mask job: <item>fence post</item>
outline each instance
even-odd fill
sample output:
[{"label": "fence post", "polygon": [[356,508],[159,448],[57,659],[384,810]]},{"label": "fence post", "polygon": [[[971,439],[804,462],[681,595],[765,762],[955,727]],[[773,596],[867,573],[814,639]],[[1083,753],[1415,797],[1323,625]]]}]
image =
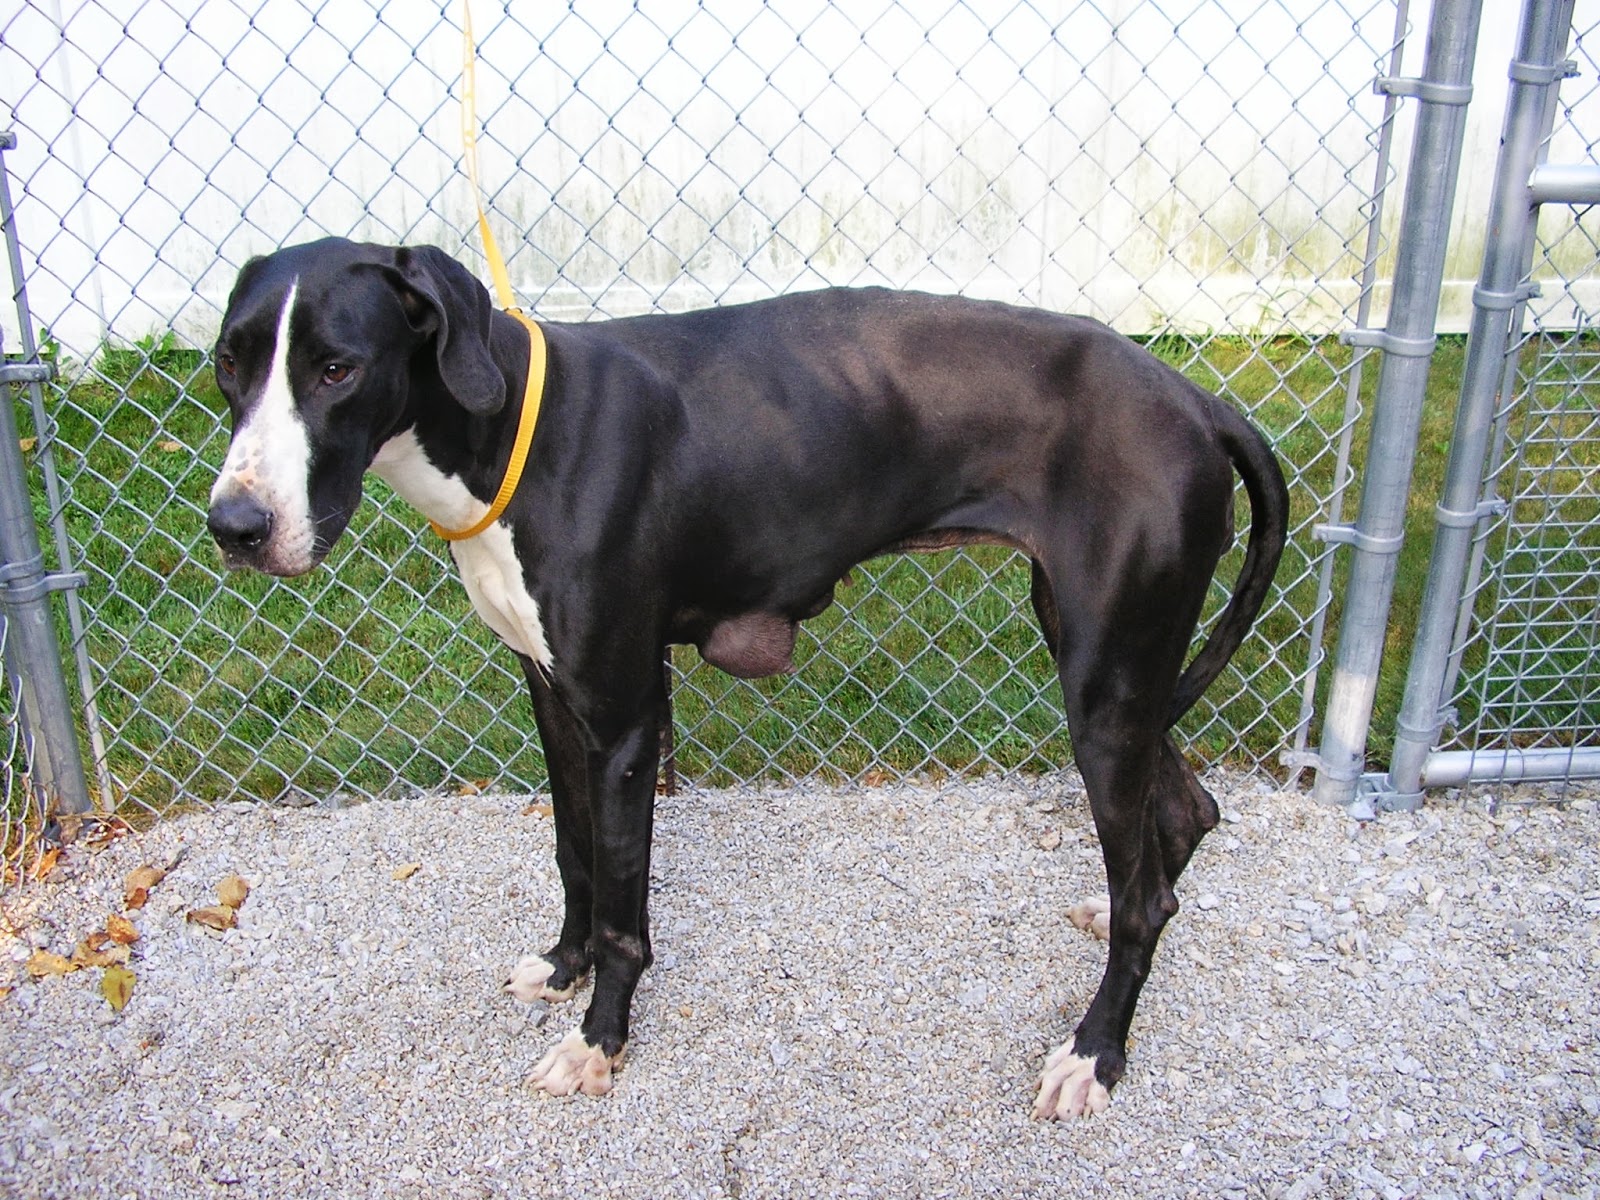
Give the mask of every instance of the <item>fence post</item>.
[{"label": "fence post", "polygon": [[[84,583],[82,574],[47,573],[36,529],[9,385],[17,383],[38,387],[50,377],[49,367],[34,356],[29,360],[10,362],[0,354],[0,505],[0,617],[7,625],[5,644],[7,678],[17,681],[15,700],[34,792],[41,814],[89,812],[91,803],[50,602],[51,592]],[[0,151],[14,146],[14,134],[0,132]],[[4,193],[7,233],[11,232],[9,193]]]},{"label": "fence post", "polygon": [[[12,403],[9,394],[0,399],[0,617],[9,627],[5,644],[8,676],[20,681],[15,699],[28,754],[33,786],[42,813],[89,811],[91,806],[50,604],[50,592],[82,582],[82,576],[47,574],[34,522]],[[0,364],[0,384],[43,382],[50,375],[44,363],[4,362]]]},{"label": "fence post", "polygon": [[1318,534],[1326,540],[1351,544],[1353,556],[1320,749],[1314,793],[1319,801],[1349,805],[1356,799],[1390,609],[1434,335],[1483,0],[1436,0],[1431,17],[1422,78],[1378,80],[1378,90],[1416,98],[1420,103],[1400,225],[1387,330],[1351,332],[1348,342],[1383,350],[1359,516],[1354,525],[1319,527]]},{"label": "fence post", "polygon": [[1520,320],[1532,257],[1536,206],[1528,186],[1543,143],[1550,94],[1567,72],[1561,61],[1572,16],[1572,0],[1526,0],[1514,59],[1480,281],[1474,293],[1474,313],[1443,494],[1438,506],[1430,565],[1385,794],[1379,798],[1384,807],[1406,809],[1421,807],[1423,767],[1443,724],[1443,692],[1472,545],[1481,522],[1500,508],[1492,497],[1481,497],[1485,463],[1514,320]]}]

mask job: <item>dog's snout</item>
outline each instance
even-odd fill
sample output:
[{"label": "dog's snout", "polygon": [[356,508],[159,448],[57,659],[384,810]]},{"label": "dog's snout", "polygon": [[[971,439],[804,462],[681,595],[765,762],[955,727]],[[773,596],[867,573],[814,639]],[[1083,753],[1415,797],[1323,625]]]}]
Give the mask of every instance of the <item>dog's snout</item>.
[{"label": "dog's snout", "polygon": [[273,513],[248,494],[235,494],[214,500],[209,510],[207,526],[224,553],[242,555],[257,552],[264,546],[270,535],[273,522]]}]

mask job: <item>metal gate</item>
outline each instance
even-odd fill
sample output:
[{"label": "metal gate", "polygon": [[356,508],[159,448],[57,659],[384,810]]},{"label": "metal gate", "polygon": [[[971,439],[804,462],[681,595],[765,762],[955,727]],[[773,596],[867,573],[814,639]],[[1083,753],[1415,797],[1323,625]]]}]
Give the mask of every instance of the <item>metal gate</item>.
[{"label": "metal gate", "polygon": [[1565,779],[1600,776],[1600,348],[1584,284],[1596,276],[1600,220],[1586,207],[1573,220],[1564,207],[1600,202],[1600,167],[1594,166],[1594,134],[1573,122],[1579,96],[1561,94],[1564,85],[1586,94],[1595,91],[1596,60],[1585,39],[1600,28],[1572,29],[1573,0],[1528,0],[1509,74],[1511,80],[1486,245],[1443,496],[1437,508],[1430,570],[1389,772],[1367,778],[1365,790],[1387,807],[1416,807],[1424,789],[1478,780]]}]

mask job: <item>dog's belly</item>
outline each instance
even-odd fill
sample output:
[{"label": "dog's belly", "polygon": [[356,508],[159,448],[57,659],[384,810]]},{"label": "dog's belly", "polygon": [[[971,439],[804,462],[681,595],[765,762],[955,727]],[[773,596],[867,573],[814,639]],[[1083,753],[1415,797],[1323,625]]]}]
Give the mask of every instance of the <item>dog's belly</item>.
[{"label": "dog's belly", "polygon": [[[468,596],[479,617],[510,648],[548,669],[553,662],[536,602],[528,591],[509,528],[498,521],[474,537],[449,543]],[[427,458],[413,432],[408,430],[384,443],[370,468],[419,512],[447,528],[468,528],[487,511],[487,505],[473,496],[459,478],[443,473]]]}]

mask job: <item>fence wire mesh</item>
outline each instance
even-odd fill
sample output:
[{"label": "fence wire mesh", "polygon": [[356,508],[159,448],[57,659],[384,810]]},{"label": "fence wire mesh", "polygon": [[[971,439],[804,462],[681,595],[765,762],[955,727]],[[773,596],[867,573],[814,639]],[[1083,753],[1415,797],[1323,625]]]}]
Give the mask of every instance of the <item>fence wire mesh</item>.
[{"label": "fence wire mesh", "polygon": [[[1397,20],[1391,1],[951,4],[932,17],[901,3],[682,4],[478,7],[478,101],[485,190],[521,299],[545,318],[585,319],[730,302],[825,284],[888,283],[1098,315],[1250,413],[1273,436],[1293,477],[1293,542],[1257,635],[1183,728],[1200,757],[1269,765],[1304,736],[1330,581],[1310,527],[1328,518],[1349,478],[1348,437],[1359,415],[1360,366],[1334,336],[1365,317],[1377,200],[1390,180],[1380,149],[1387,108],[1370,81],[1389,71]],[[26,3],[0,22],[0,66],[18,122],[22,234],[35,262],[28,284],[58,380],[54,396],[69,541],[89,578],[85,635],[114,797],[152,809],[231,796],[318,799],[488,780],[505,789],[538,787],[544,771],[515,666],[476,621],[437,541],[377,483],[329,567],[297,581],[225,576],[203,530],[206,496],[227,442],[206,351],[233,275],[250,255],[322,234],[440,245],[477,267],[470,197],[458,172],[459,27],[454,7],[264,3]],[[721,677],[681,648],[675,658],[680,771],[701,780],[1055,766],[1068,753],[1051,667],[1027,610],[1027,571],[1007,553],[977,550],[867,564],[836,606],[803,632],[795,676],[750,685]]]}]

